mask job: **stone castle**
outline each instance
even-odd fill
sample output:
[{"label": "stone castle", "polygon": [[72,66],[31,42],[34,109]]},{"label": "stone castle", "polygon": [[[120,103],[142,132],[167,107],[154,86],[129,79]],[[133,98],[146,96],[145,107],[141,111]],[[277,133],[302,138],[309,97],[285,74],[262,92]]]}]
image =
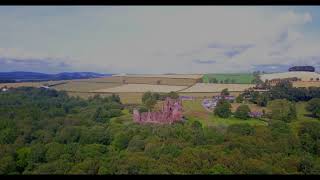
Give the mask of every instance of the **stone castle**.
[{"label": "stone castle", "polygon": [[140,113],[136,108],[133,112],[133,116],[134,122],[141,123],[146,123],[165,124],[171,124],[175,122],[182,121],[182,116],[183,118],[182,111],[182,104],[181,99],[177,100],[175,100],[167,97],[162,107],[161,111],[157,112],[146,112]]}]

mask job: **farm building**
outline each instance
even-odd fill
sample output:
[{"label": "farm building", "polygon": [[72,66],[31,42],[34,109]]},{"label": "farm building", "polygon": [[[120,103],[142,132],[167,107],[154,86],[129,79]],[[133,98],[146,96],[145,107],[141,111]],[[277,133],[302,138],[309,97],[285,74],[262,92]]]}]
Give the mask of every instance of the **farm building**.
[{"label": "farm building", "polygon": [[5,87],[0,90],[3,92],[5,92],[9,90]]},{"label": "farm building", "polygon": [[274,80],[285,79],[296,78],[298,82],[299,81],[320,81],[320,74],[315,72],[296,71],[289,71],[291,72],[276,73],[268,74],[264,74],[260,75],[260,79],[265,82],[265,81],[269,81],[269,82]]}]

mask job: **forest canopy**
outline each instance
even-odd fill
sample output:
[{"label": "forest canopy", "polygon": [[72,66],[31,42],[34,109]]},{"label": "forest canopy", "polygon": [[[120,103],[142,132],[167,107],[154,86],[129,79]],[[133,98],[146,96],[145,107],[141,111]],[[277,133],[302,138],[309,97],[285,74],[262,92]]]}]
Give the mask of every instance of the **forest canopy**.
[{"label": "forest canopy", "polygon": [[[294,103],[287,101],[271,102],[271,106],[276,108],[280,104],[288,104],[288,110],[270,120],[267,126],[255,126],[247,124],[236,124],[225,127],[205,126],[196,119],[187,119],[187,121],[170,125],[141,125],[133,123],[131,115],[121,102],[118,96],[102,97],[96,96],[86,100],[69,96],[64,92],[47,89],[31,88],[17,88],[0,94],[0,174],[320,174],[320,168],[320,122],[315,118],[308,121],[301,121],[296,125],[297,120],[290,117],[300,118],[291,113]],[[245,107],[241,107],[238,112],[240,116],[249,110]],[[310,106],[310,110],[316,109],[312,106],[319,100],[315,100]]]}]

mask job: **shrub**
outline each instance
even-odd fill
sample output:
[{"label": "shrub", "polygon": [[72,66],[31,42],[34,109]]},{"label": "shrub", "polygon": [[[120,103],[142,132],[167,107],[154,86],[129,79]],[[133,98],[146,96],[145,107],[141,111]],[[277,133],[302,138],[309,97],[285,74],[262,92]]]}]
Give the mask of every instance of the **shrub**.
[{"label": "shrub", "polygon": [[277,120],[281,120],[286,122],[290,122],[294,119],[296,118],[296,111],[295,104],[287,100],[283,99],[278,99],[276,100],[275,100],[268,102],[268,107],[271,111],[270,117],[273,119]]},{"label": "shrub", "polygon": [[250,108],[249,109],[248,105],[240,105],[237,109],[235,113],[235,117],[236,117],[240,119],[247,119],[249,118]]},{"label": "shrub", "polygon": [[320,118],[320,98],[314,98],[309,101],[308,102],[307,107],[306,105],[306,110],[310,111],[314,117]]},{"label": "shrub", "polygon": [[231,105],[227,100],[223,99],[219,100],[221,101],[218,101],[217,105],[214,110],[214,114],[218,116],[223,118],[227,118],[231,116]]}]

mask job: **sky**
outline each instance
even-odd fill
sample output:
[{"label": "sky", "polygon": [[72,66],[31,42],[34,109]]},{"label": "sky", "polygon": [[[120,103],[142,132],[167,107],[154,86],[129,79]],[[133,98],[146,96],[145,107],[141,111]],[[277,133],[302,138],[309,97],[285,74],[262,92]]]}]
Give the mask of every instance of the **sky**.
[{"label": "sky", "polygon": [[287,71],[288,67],[298,65],[311,65],[320,70],[320,6],[33,6],[1,6],[0,11],[0,71],[30,71],[50,73],[78,71],[86,71],[106,73],[232,73],[251,72],[257,70],[262,70],[272,72]]}]

